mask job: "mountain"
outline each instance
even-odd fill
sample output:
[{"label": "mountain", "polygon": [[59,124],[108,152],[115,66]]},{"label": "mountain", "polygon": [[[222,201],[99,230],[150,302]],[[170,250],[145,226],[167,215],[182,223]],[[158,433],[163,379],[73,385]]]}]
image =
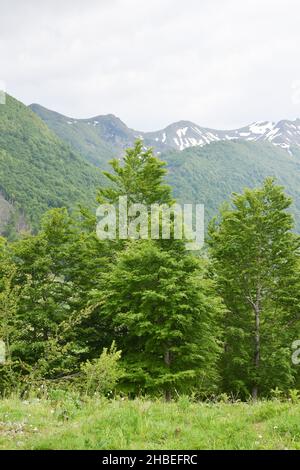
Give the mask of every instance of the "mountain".
[{"label": "mountain", "polygon": [[293,121],[281,121],[277,124],[269,122],[257,122],[237,130],[227,131],[220,131],[202,127],[188,121],[177,122],[160,131],[154,132],[141,132],[130,129],[118,118],[113,115],[99,116],[89,119],[75,119],[64,116],[37,105],[31,105],[31,109],[40,116],[51,129],[84,157],[102,168],[106,168],[108,160],[113,156],[120,156],[125,148],[132,145],[137,138],[142,138],[146,146],[152,146],[168,164],[168,181],[172,185],[175,197],[182,203],[205,203],[206,221],[217,213],[219,206],[234,192],[242,191],[245,186],[252,187],[260,185],[265,177],[274,175],[294,199],[293,211],[296,218],[298,231],[300,228],[300,177],[300,120]]},{"label": "mountain", "polygon": [[214,142],[206,146],[186,149],[181,152],[175,151],[165,153],[160,157],[168,163],[168,181],[173,188],[174,195],[180,203],[201,203],[205,205],[206,224],[217,212],[222,203],[227,200],[232,192],[240,192],[246,187],[254,187],[260,185],[266,176],[274,176],[285,188],[287,192],[294,200],[292,210],[296,220],[297,230],[300,231],[300,149],[295,149],[295,155],[291,155],[281,148],[264,141],[252,142],[234,140],[225,142]]},{"label": "mountain", "polygon": [[[159,153],[174,149],[181,151],[191,147],[202,147],[217,141],[230,141],[234,140],[254,142],[268,142],[287,151],[291,154],[295,153],[295,148],[300,147],[300,119],[293,121],[283,120],[277,123],[271,122],[256,122],[242,128],[233,130],[218,130],[202,127],[189,121],[180,121],[172,124],[164,129],[153,132],[143,132],[130,129],[118,118],[113,115],[98,116],[88,119],[76,119],[64,116],[34,103],[31,108],[60,138],[69,143],[90,161],[100,166],[107,163],[108,159],[116,152],[120,153],[122,149],[132,145],[137,138],[142,138],[146,146],[152,146]],[[99,157],[99,152],[104,156],[104,160]]]},{"label": "mountain", "polygon": [[169,182],[173,188],[175,197],[182,203],[204,203],[206,213],[206,221],[216,214],[219,207],[234,192],[242,191],[245,186],[252,187],[259,185],[266,176],[275,176],[294,199],[293,211],[297,222],[297,229],[300,230],[300,143],[297,136],[300,123],[283,121],[274,127],[272,123],[257,123],[236,131],[214,131],[183,121],[168,126],[165,130],[155,133],[141,133],[128,128],[121,120],[112,115],[100,116],[85,120],[75,120],[33,104],[30,109],[9,96],[6,105],[0,106],[0,228],[18,212],[18,225],[24,228],[27,220],[32,227],[37,227],[42,213],[49,208],[62,206],[73,207],[79,202],[91,207],[95,200],[96,188],[104,183],[100,169],[107,168],[109,160],[114,156],[120,156],[125,148],[131,145],[137,137],[143,138],[146,146],[153,145],[163,160],[167,162]]},{"label": "mountain", "polygon": [[49,208],[62,206],[73,207],[78,203],[82,203],[88,206],[92,206],[95,200],[96,189],[102,184],[104,179],[100,170],[87,163],[84,158],[56,136],[36,114],[23,104],[8,95],[5,104],[0,105],[0,226],[4,226],[12,216],[18,219],[22,226],[29,225],[34,228],[38,226],[41,215]]},{"label": "mountain", "polygon": [[162,150],[162,144],[167,147],[171,147],[181,151],[187,148],[194,147],[203,147],[217,141],[230,141],[235,140],[253,142],[269,142],[286,150],[290,153],[293,153],[295,147],[300,147],[300,119],[293,121],[280,121],[279,123],[265,122],[256,122],[242,128],[234,130],[218,130],[201,127],[189,121],[182,121],[172,124],[163,130],[157,132],[144,134],[144,141],[152,139],[154,147],[160,147]]},{"label": "mountain", "polygon": [[112,115],[104,116],[103,119],[95,118],[88,120],[78,120],[70,118],[49,110],[37,104],[32,104],[30,107],[33,112],[38,115],[53,132],[61,139],[72,146],[80,154],[91,163],[102,168],[106,168],[109,160],[115,156],[116,148],[119,148],[119,141],[121,139],[125,147],[127,142],[129,146],[134,139],[126,140],[126,131],[122,128],[127,127],[123,123]]}]

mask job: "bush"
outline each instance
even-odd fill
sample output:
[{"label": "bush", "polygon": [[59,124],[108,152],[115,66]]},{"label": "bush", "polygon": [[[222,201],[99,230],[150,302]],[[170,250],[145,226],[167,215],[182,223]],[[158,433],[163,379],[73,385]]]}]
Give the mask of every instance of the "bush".
[{"label": "bush", "polygon": [[105,395],[112,391],[123,374],[119,362],[121,355],[121,351],[117,351],[114,341],[109,350],[105,347],[99,358],[91,361],[88,361],[81,366],[82,377],[81,378],[85,392],[88,395],[98,394]]}]

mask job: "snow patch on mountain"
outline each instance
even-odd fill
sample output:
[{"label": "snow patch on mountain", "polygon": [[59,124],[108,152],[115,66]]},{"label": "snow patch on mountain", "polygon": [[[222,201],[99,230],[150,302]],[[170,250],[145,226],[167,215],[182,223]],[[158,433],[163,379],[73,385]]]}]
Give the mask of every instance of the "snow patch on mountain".
[{"label": "snow patch on mountain", "polygon": [[201,127],[188,121],[184,121],[172,124],[162,131],[147,133],[143,133],[144,138],[151,146],[151,141],[159,143],[160,148],[157,150],[161,151],[173,148],[181,151],[187,148],[197,146],[202,147],[218,141],[225,141],[240,140],[252,142],[261,141],[269,142],[286,150],[292,154],[292,146],[300,146],[300,120],[294,121],[281,121],[277,123],[269,121],[258,121],[239,129],[229,130],[217,130]]}]

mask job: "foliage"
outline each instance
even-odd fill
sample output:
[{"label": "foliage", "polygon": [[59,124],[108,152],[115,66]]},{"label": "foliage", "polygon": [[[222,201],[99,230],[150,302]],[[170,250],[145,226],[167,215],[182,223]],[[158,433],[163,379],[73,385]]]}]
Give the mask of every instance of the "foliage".
[{"label": "foliage", "polygon": [[292,233],[293,219],[288,210],[292,200],[284,194],[282,187],[276,186],[273,179],[265,179],[263,186],[254,190],[246,189],[242,195],[234,194],[232,198],[233,208],[224,206],[219,218],[212,223],[210,229],[210,248],[220,293],[224,300],[228,310],[225,320],[225,347],[222,366],[225,391],[238,391],[244,396],[251,393],[256,397],[258,390],[265,394],[272,388],[278,387],[287,390],[293,382],[295,374],[290,355],[290,345],[299,332],[299,323],[296,312],[299,304],[299,281],[298,258],[299,237]]},{"label": "foliage", "polygon": [[120,196],[127,196],[129,204],[138,203],[149,205],[156,203],[162,204],[172,202],[171,195],[171,188],[163,182],[166,171],[164,168],[165,164],[153,155],[152,149],[144,150],[142,140],[137,140],[134,147],[127,149],[122,164],[118,159],[114,159],[110,162],[113,172],[103,171],[104,175],[108,178],[111,183],[109,187],[100,189],[98,197],[99,202],[117,203]]},{"label": "foliage", "polygon": [[216,363],[220,349],[220,333],[218,325],[221,320],[222,309],[220,300],[214,295],[212,282],[206,277],[204,265],[196,258],[174,250],[166,251],[154,242],[143,241],[129,244],[126,250],[119,255],[106,278],[105,292],[100,309],[101,314],[108,318],[114,329],[114,335],[123,352],[123,357],[126,369],[126,376],[124,380],[127,390],[135,392],[154,391],[163,391],[168,399],[177,390],[191,391],[194,387],[198,393],[209,393],[216,385],[218,377]]},{"label": "foliage", "polygon": [[[96,233],[96,217],[88,207],[70,214],[68,208],[53,208],[45,213],[35,234],[24,233],[15,241],[0,240],[0,336],[6,344],[8,362],[0,367],[0,392],[7,395],[14,385],[22,395],[39,386],[41,394],[61,387],[67,391],[105,394],[116,386],[119,391],[133,396],[149,394],[154,397],[164,395],[167,400],[184,393],[180,406],[187,407],[188,396],[203,398],[219,396],[222,402],[236,398],[247,399],[249,395],[269,397],[278,390],[284,397],[290,392],[292,402],[298,401],[300,373],[291,361],[291,344],[300,335],[299,314],[299,238],[292,231],[291,200],[272,179],[267,179],[261,187],[233,195],[231,203],[222,207],[219,218],[210,225],[210,253],[188,253],[182,240],[166,240],[98,240]],[[105,172],[108,182],[98,189],[98,202],[117,203],[119,196],[127,196],[130,203],[144,203],[148,207],[154,203],[172,205],[171,188],[165,183],[166,171],[163,163],[149,150],[145,150],[141,141],[137,141],[133,149],[128,149],[123,160],[113,160],[111,173]],[[21,115],[26,110],[9,97],[6,118],[19,110]],[[35,116],[31,117],[38,128],[43,131],[44,126]],[[116,348],[108,349],[114,341],[122,352],[122,359]],[[61,417],[68,416],[70,411],[61,409]],[[57,141],[48,130],[50,141]]]},{"label": "foliage", "polygon": [[119,361],[121,357],[121,351],[118,352],[114,342],[109,349],[105,348],[98,359],[93,359],[92,361],[88,361],[81,365],[82,378],[81,378],[86,395],[92,395],[97,393],[105,396],[108,392],[112,392],[122,375],[122,370],[119,365]]}]

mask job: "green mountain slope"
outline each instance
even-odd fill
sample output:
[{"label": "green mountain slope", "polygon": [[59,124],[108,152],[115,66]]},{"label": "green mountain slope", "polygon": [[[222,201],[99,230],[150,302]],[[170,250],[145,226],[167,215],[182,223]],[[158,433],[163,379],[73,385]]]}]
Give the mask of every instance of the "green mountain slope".
[{"label": "green mountain slope", "polygon": [[[109,128],[115,126],[119,126],[119,122],[113,122],[118,119],[113,116],[102,116],[101,123],[95,118],[91,120],[77,120],[65,116],[56,112],[47,109],[37,104],[32,104],[30,107],[33,112],[37,114],[58,137],[70,145],[87,160],[91,163],[102,168],[108,168],[108,161],[114,157],[119,152],[121,147],[116,142],[108,143],[105,139],[110,139]],[[97,121],[97,126],[93,125]],[[108,124],[108,132],[106,127]]]},{"label": "green mountain slope", "polygon": [[[42,214],[49,208],[62,206],[73,207],[78,203],[82,203],[88,206],[94,205],[96,189],[104,180],[100,170],[89,164],[68,145],[60,140],[46,125],[42,120],[27,107],[8,95],[6,105],[0,105],[0,194],[20,213],[24,213],[31,226],[36,227]],[[8,209],[6,204],[6,215]]]},{"label": "green mountain slope", "polygon": [[181,203],[201,203],[205,204],[206,221],[216,214],[219,207],[224,201],[229,199],[229,195],[235,191],[239,192],[245,187],[253,187],[259,185],[266,176],[275,176],[280,184],[284,185],[287,191],[294,199],[293,211],[295,215],[298,230],[300,230],[300,152],[295,149],[294,156],[290,156],[287,152],[268,143],[233,141],[229,142],[216,142],[202,148],[197,147],[188,149],[181,152],[172,152],[161,155],[162,159],[167,161],[169,173],[168,180],[174,189],[174,195]]}]

